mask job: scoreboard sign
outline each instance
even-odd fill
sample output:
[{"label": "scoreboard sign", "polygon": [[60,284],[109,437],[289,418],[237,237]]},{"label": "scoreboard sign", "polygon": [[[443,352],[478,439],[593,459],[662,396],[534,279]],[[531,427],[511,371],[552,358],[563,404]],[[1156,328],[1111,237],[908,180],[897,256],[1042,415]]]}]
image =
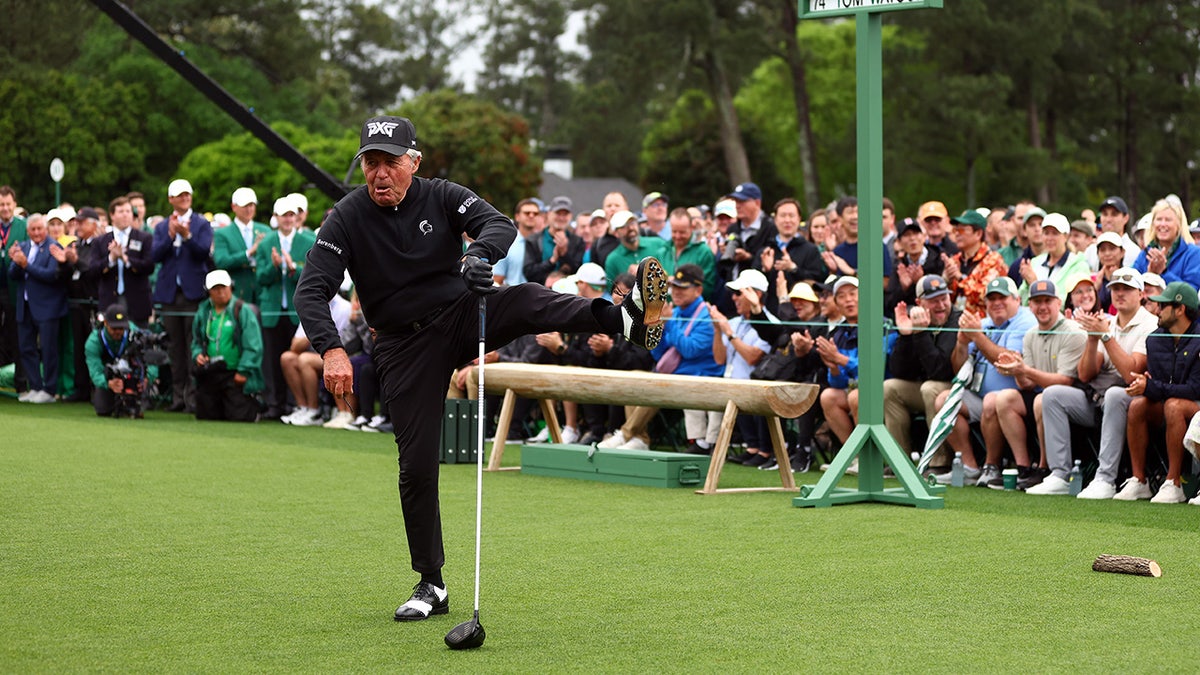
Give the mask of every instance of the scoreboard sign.
[{"label": "scoreboard sign", "polygon": [[810,19],[897,10],[928,8],[942,8],[943,0],[799,0],[799,18],[804,19]]}]

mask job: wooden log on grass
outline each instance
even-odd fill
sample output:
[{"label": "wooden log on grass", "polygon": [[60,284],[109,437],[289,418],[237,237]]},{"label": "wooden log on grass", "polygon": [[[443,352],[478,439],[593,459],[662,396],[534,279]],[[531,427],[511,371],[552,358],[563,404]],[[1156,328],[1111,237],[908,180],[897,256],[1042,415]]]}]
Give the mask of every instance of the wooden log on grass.
[{"label": "wooden log on grass", "polygon": [[740,413],[793,419],[806,411],[816,400],[820,388],[813,384],[660,374],[641,371],[627,371],[507,362],[486,365],[485,386],[488,393],[503,394],[509,390],[525,398],[563,400],[585,403],[628,405],[722,411],[731,400]]},{"label": "wooden log on grass", "polygon": [[1158,578],[1162,576],[1162,571],[1157,562],[1144,558],[1122,555],[1100,554],[1093,563],[1093,571],[1138,575]]}]

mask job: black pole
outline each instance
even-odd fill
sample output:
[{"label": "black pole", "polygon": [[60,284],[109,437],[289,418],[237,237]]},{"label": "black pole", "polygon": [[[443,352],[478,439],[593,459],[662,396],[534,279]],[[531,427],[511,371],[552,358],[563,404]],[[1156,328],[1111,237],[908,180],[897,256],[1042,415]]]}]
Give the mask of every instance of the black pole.
[{"label": "black pole", "polygon": [[215,81],[189,61],[182,53],[163,40],[153,29],[122,3],[115,0],[91,0],[95,5],[107,14],[131,36],[145,45],[152,53],[178,73],[195,88],[261,141],[277,155],[286,161],[320,190],[335,202],[347,194],[346,186],[310,160]]}]

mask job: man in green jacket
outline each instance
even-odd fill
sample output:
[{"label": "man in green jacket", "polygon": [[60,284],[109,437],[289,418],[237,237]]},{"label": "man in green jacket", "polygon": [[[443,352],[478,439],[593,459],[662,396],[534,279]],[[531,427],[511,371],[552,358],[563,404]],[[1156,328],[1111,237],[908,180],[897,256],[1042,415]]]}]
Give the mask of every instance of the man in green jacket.
[{"label": "man in green jacket", "polygon": [[258,286],[255,273],[257,262],[256,253],[263,240],[273,232],[270,227],[254,220],[257,207],[257,198],[254,190],[248,187],[240,187],[232,194],[231,207],[234,214],[233,222],[227,227],[219,228],[214,231],[214,245],[213,258],[216,268],[226,270],[232,278],[235,296],[250,304],[256,302]]},{"label": "man in green jacket", "polygon": [[605,262],[605,270],[610,293],[617,277],[630,272],[631,267],[636,268],[640,260],[648,256],[653,256],[661,261],[667,276],[673,275],[674,269],[670,262],[671,258],[668,254],[668,241],[655,237],[641,238],[636,218],[629,210],[615,212],[610,220],[611,228],[622,244],[610,252]]},{"label": "man in green jacket", "polygon": [[671,234],[671,243],[668,254],[660,258],[664,268],[670,276],[683,264],[695,264],[704,271],[704,299],[711,302],[717,286],[717,273],[715,256],[703,238],[693,239],[694,230],[687,209],[681,207],[671,211],[668,222]]},{"label": "man in green jacket", "polygon": [[206,275],[205,284],[210,298],[200,303],[193,322],[192,343],[192,363],[196,381],[195,412],[197,419],[206,419],[253,422],[259,418],[260,406],[255,394],[262,390],[262,332],[254,311],[240,300],[234,300],[230,275],[225,270],[214,270]]},{"label": "man in green jacket", "polygon": [[288,389],[280,365],[280,356],[289,349],[299,323],[293,296],[309,250],[315,241],[315,235],[309,230],[298,226],[298,207],[290,197],[283,197],[275,201],[274,210],[279,229],[266,237],[257,249],[256,275],[258,284],[258,303],[263,325],[265,391],[267,407],[263,417],[267,419],[278,419],[284,411]]},{"label": "man in green jacket", "polygon": [[26,220],[16,215],[17,201],[15,191],[7,185],[0,185],[0,364],[16,363],[15,384],[19,390],[25,389],[25,378],[19,357],[16,314],[16,284],[9,282],[7,273],[12,262],[9,251],[12,246],[28,238],[26,231]]}]

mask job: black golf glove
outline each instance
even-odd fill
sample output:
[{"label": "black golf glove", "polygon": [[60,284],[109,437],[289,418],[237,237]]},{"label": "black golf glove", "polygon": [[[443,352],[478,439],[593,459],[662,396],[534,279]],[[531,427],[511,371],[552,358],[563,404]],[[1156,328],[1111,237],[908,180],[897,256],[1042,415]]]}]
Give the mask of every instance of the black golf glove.
[{"label": "black golf glove", "polygon": [[460,273],[469,290],[480,295],[488,295],[496,292],[500,289],[494,284],[492,265],[477,256],[467,255],[461,260]]}]

